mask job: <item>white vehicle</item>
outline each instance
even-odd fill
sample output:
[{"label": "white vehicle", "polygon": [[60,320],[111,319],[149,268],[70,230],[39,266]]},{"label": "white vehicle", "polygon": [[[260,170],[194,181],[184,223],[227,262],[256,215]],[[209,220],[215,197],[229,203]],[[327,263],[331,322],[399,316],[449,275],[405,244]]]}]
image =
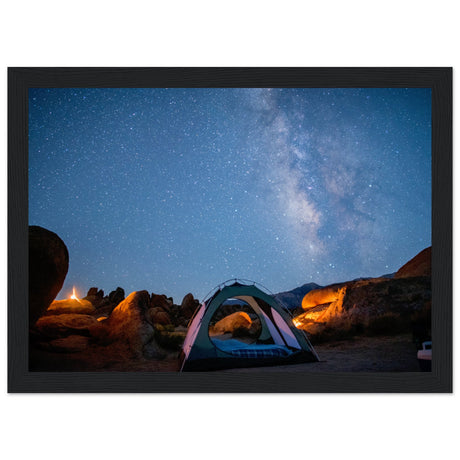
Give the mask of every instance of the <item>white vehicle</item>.
[{"label": "white vehicle", "polygon": [[417,351],[417,358],[419,362],[421,371],[431,371],[432,349],[432,342],[430,341],[426,341],[422,343],[422,349]]}]

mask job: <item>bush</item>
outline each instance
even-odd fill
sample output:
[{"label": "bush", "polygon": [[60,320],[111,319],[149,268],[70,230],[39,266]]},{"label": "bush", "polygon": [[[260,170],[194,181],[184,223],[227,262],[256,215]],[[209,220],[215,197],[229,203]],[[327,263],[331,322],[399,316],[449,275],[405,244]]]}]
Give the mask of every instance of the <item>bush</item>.
[{"label": "bush", "polygon": [[320,343],[354,339],[355,336],[363,335],[365,331],[365,325],[361,322],[355,321],[348,317],[340,317],[342,318],[337,318],[327,323],[316,323],[310,326],[307,331],[313,343]]},{"label": "bush", "polygon": [[163,348],[176,351],[180,349],[185,339],[186,333],[182,332],[174,332],[174,326],[170,325],[155,325],[154,336],[156,342]]},{"label": "bush", "polygon": [[157,323],[155,323],[154,326],[155,331],[162,332],[174,332],[174,329],[175,331],[174,325],[170,324],[164,325]]},{"label": "bush", "polygon": [[336,320],[328,324],[323,324],[317,323],[310,330],[309,334],[313,343],[321,343],[352,339],[356,335],[362,330],[362,325],[353,323],[347,319],[346,320],[340,321]]},{"label": "bush", "polygon": [[366,332],[369,335],[392,335],[397,334],[408,331],[409,329],[408,321],[400,315],[393,313],[389,312],[371,319],[369,321],[367,325]]}]

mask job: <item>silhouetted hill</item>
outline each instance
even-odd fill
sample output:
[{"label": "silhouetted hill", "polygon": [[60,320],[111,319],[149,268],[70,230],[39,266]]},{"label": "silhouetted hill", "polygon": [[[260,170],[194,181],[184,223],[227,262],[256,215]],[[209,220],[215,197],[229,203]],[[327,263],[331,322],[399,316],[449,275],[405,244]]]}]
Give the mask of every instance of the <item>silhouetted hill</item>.
[{"label": "silhouetted hill", "polygon": [[286,307],[291,310],[301,307],[303,297],[309,292],[313,290],[323,287],[315,283],[308,283],[303,285],[292,290],[278,293],[274,295],[275,299],[277,300]]}]

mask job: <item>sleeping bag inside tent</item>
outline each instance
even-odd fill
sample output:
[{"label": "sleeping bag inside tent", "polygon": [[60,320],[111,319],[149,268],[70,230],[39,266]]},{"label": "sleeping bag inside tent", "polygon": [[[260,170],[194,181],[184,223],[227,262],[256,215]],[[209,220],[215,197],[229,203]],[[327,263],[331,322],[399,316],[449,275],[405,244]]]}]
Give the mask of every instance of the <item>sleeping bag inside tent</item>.
[{"label": "sleeping bag inside tent", "polygon": [[[180,356],[181,371],[206,371],[230,368],[279,365],[319,361],[318,357],[304,332],[294,327],[290,313],[271,296],[255,285],[249,285],[236,281],[229,285],[223,285],[198,308],[190,323]],[[242,334],[243,327],[235,328],[232,333],[220,325],[229,323],[225,319],[235,315],[247,321],[247,334]],[[222,310],[236,312],[217,322],[222,315]]]}]

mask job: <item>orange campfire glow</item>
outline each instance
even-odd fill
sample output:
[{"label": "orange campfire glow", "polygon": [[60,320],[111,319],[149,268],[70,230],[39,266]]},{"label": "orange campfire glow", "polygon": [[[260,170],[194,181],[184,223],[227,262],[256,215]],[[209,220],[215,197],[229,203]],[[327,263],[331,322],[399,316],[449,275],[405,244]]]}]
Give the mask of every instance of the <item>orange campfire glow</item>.
[{"label": "orange campfire glow", "polygon": [[76,294],[75,287],[73,287],[73,292],[71,296],[70,295],[70,299],[76,300],[79,301],[79,299]]}]

